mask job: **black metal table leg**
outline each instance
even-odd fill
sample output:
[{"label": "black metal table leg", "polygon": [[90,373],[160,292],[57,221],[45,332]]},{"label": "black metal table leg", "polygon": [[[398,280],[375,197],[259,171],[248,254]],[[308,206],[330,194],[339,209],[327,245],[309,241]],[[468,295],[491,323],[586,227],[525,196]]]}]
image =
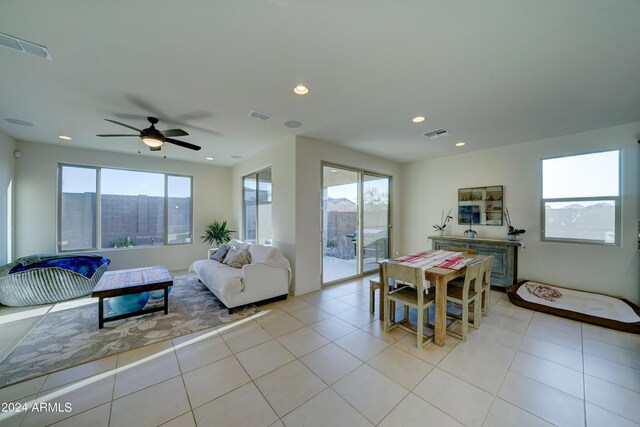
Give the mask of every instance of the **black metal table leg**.
[{"label": "black metal table leg", "polygon": [[168,300],[169,292],[168,287],[165,287],[164,290],[164,314],[167,315],[168,313]]},{"label": "black metal table leg", "polygon": [[104,301],[103,297],[100,297],[99,300],[99,329],[102,329],[104,326]]}]

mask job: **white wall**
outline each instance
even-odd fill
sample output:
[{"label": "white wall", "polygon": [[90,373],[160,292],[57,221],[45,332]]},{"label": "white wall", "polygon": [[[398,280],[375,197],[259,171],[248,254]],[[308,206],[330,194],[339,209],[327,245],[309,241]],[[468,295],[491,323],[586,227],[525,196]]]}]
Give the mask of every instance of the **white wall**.
[{"label": "white wall", "polygon": [[195,260],[205,258],[207,246],[203,245],[200,237],[206,224],[215,219],[231,219],[231,169],[227,168],[132,155],[18,141],[16,146],[23,154],[15,163],[15,221],[16,257],[37,253],[52,253],[56,251],[57,167],[60,162],[67,163],[136,169],[157,172],[169,172],[193,176],[193,197],[194,244],[147,248],[132,248],[117,250],[104,250],[99,252],[112,260],[111,269],[121,269],[162,264],[171,269],[186,269]]},{"label": "white wall", "polygon": [[[321,243],[321,191],[322,161],[392,176],[392,221],[397,225],[402,202],[399,195],[400,183],[400,165],[394,162],[355,151],[320,140],[306,137],[296,137],[296,162],[295,213],[296,221],[295,225],[296,251],[295,294],[298,295],[321,289],[322,248]],[[392,251],[399,246],[399,234],[392,231]]]},{"label": "white wall", "polygon": [[[457,189],[471,186],[504,185],[504,199],[514,224],[525,229],[526,249],[520,250],[518,273],[519,277],[573,288],[622,296],[636,303],[640,302],[640,257],[637,246],[638,222],[640,215],[640,145],[636,142],[640,136],[640,122],[576,134],[417,162],[402,167],[402,193],[403,206],[401,219],[402,251],[409,252],[432,247],[426,236],[434,234],[432,225],[439,222],[442,208],[457,210]],[[609,149],[622,149],[622,243],[620,247],[614,247],[544,242],[540,242],[540,171],[542,158],[582,153]],[[506,238],[506,227],[474,226],[480,237]],[[447,234],[460,236],[468,226],[457,224],[457,213],[453,213],[453,225]]]},{"label": "white wall", "polygon": [[272,200],[272,218],[273,246],[278,248],[289,260],[292,266],[292,270],[295,269],[295,249],[296,245],[295,226],[296,217],[295,210],[295,142],[292,136],[290,141],[285,141],[242,161],[232,168],[232,200],[234,224],[234,230],[238,230],[236,237],[242,238],[242,177],[251,173],[271,166],[273,187]]},{"label": "white wall", "polygon": [[10,222],[12,218],[12,205],[11,194],[14,190],[9,187],[13,185],[15,160],[14,156],[15,144],[14,140],[0,132],[0,265],[4,265],[12,260],[12,234],[13,228]]}]

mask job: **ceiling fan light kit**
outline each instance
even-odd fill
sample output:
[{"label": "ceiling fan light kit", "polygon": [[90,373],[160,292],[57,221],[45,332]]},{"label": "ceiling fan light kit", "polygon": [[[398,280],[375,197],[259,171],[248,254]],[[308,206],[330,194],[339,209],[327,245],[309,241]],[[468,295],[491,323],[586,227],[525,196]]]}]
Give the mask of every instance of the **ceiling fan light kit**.
[{"label": "ceiling fan light kit", "polygon": [[163,142],[162,140],[152,136],[145,136],[147,137],[142,137],[142,142],[146,145],[152,148],[158,147],[162,147]]}]

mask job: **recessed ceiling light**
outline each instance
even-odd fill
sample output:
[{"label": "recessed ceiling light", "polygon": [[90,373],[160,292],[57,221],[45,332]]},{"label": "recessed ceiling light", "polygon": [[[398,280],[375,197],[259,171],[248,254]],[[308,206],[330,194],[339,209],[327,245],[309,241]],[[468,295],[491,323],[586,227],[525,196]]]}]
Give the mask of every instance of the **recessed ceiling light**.
[{"label": "recessed ceiling light", "polygon": [[302,124],[301,122],[293,120],[289,120],[291,121],[287,121],[283,124],[287,127],[292,128],[297,128],[301,126]]},{"label": "recessed ceiling light", "polygon": [[68,141],[72,140],[72,137],[71,137],[64,135],[59,135],[58,138],[62,140]]},{"label": "recessed ceiling light", "polygon": [[236,159],[242,159],[242,156],[236,155],[232,155],[231,158]]},{"label": "recessed ceiling light", "polygon": [[294,92],[295,93],[299,95],[305,95],[309,93],[309,88],[302,84],[299,84],[295,86],[293,90]]},{"label": "recessed ceiling light", "polygon": [[457,143],[456,142],[455,146],[460,147],[466,145],[466,143],[462,141],[461,141]]},{"label": "recessed ceiling light", "polygon": [[334,173],[339,172],[335,169],[331,169],[331,172]]},{"label": "recessed ceiling light", "polygon": [[214,158],[210,156],[205,158],[207,159],[206,160],[212,161],[213,159],[214,161]]},{"label": "recessed ceiling light", "polygon": [[410,120],[414,123],[420,123],[424,121],[425,119],[425,117],[423,116],[417,116],[415,117],[414,117]]},{"label": "recessed ceiling light", "polygon": [[12,118],[6,118],[5,120],[10,123],[17,125],[29,127],[31,127],[35,125],[33,123],[18,119]]}]

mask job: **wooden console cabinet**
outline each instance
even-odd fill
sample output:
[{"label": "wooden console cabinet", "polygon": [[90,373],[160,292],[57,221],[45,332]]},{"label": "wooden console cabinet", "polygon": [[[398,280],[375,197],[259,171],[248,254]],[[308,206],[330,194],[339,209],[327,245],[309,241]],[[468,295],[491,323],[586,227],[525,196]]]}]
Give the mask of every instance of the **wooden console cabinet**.
[{"label": "wooden console cabinet", "polygon": [[480,255],[490,255],[494,257],[491,278],[491,285],[494,286],[508,288],[517,282],[518,246],[524,246],[521,240],[514,241],[503,239],[471,238],[448,236],[429,236],[428,238],[432,240],[432,248],[446,250],[449,246],[471,248],[476,249]]}]

